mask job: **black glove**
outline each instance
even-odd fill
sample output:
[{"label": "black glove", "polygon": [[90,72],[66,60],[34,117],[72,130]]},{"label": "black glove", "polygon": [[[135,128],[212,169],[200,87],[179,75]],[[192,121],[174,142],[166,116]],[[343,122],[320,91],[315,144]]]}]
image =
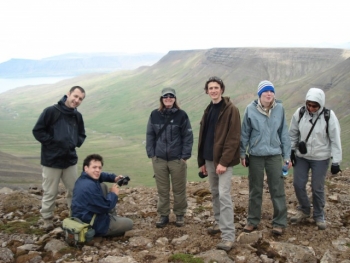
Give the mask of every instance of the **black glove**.
[{"label": "black glove", "polygon": [[332,164],[331,167],[331,172],[333,175],[337,174],[341,171],[340,168],[339,164]]},{"label": "black glove", "polygon": [[292,150],[291,153],[291,158],[292,166],[294,167],[295,166],[297,162],[295,152],[295,150]]}]

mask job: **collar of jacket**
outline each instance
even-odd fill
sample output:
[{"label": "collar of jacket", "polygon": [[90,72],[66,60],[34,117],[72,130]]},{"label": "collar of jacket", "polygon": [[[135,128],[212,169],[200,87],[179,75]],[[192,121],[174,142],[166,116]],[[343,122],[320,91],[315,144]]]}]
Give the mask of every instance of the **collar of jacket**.
[{"label": "collar of jacket", "polygon": [[257,110],[264,115],[266,115],[268,118],[270,114],[272,109],[275,107],[277,102],[275,98],[273,101],[271,107],[270,107],[267,109],[265,109],[261,103],[262,102],[258,99],[253,102],[257,105],[256,106]]},{"label": "collar of jacket", "polygon": [[[222,97],[222,105],[220,111],[221,112],[225,109],[230,102],[230,97]],[[208,112],[210,108],[213,104],[212,100],[206,109],[205,112]],[[220,100],[219,104],[221,102]]]}]

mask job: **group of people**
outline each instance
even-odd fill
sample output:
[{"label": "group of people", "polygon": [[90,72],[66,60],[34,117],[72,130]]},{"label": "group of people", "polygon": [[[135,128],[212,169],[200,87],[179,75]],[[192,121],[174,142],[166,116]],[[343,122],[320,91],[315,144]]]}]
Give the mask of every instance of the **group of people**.
[{"label": "group of people", "polygon": [[[269,80],[259,82],[257,92],[258,98],[249,104],[246,108],[241,122],[239,109],[231,102],[230,97],[224,97],[225,85],[219,77],[211,77],[205,82],[204,90],[209,96],[211,101],[204,111],[200,123],[197,158],[200,177],[208,177],[210,185],[215,223],[207,229],[209,234],[221,233],[221,239],[216,248],[228,251],[233,247],[235,239],[234,213],[231,192],[231,179],[233,175],[233,166],[240,164],[248,168],[249,190],[249,200],[247,222],[243,231],[251,232],[257,229],[260,222],[264,179],[265,173],[273,206],[272,233],[281,236],[287,225],[287,210],[282,165],[294,166],[293,184],[299,204],[297,214],[291,218],[291,223],[298,223],[311,216],[311,206],[313,210],[313,219],[320,230],[326,229],[324,209],[325,203],[324,185],[329,163],[331,162],[331,173],[336,174],[341,171],[339,165],[342,159],[339,122],[334,112],[325,108],[325,93],[319,88],[310,88],[305,99],[305,105],[297,109],[292,118],[289,131],[283,105],[275,96],[275,87]],[[85,90],[79,86],[75,86],[56,104],[45,109],[39,118],[33,130],[34,137],[42,144],[41,155],[43,195],[41,213],[44,220],[44,228],[49,229],[53,227],[52,217],[60,179],[67,189],[67,202],[73,216],[87,223],[96,215],[93,226],[97,236],[118,236],[133,228],[133,220],[117,216],[115,208],[118,200],[119,188],[114,184],[109,190],[104,182],[117,182],[124,177],[102,172],[103,160],[99,154],[88,155],[84,161],[81,176],[77,176],[77,156],[74,148],[81,146],[86,136],[82,116],[76,109],[85,97]],[[181,109],[177,101],[176,91],[172,88],[164,88],[159,99],[159,108],[152,111],[147,124],[146,141],[146,152],[152,162],[158,194],[157,210],[159,217],[156,223],[157,228],[167,227],[171,210],[170,192],[174,193],[172,210],[176,217],[175,226],[184,227],[187,208],[186,186],[187,182],[187,161],[191,156],[193,141],[193,131],[187,113]],[[311,169],[312,206],[309,200],[306,187]]]},{"label": "group of people", "polygon": [[122,235],[127,231],[132,229],[134,223],[130,219],[117,216],[116,211],[116,205],[118,200],[119,188],[115,183],[109,190],[105,182],[116,183],[124,178],[121,174],[118,176],[114,174],[102,172],[103,158],[97,154],[91,154],[84,159],[82,172],[78,179],[77,166],[78,158],[76,152],[76,147],[80,147],[83,143],[86,137],[83,119],[81,113],[77,112],[77,108],[82,102],[86,95],[85,90],[79,86],[74,86],[55,105],[45,108],[36,123],[33,129],[33,135],[41,144],[42,186],[43,191],[42,204],[40,211],[44,222],[43,228],[47,230],[52,230],[54,226],[53,218],[55,206],[55,201],[58,194],[59,184],[61,179],[66,189],[66,197],[71,216],[78,218],[84,222],[90,222],[94,215],[96,215],[93,226],[96,236],[117,236]]}]

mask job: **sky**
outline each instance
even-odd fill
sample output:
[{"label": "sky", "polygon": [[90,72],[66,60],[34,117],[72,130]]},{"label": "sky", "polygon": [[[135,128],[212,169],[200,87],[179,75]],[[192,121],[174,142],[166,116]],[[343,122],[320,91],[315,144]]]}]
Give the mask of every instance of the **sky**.
[{"label": "sky", "polygon": [[279,0],[178,0],[174,1],[166,0],[0,0],[0,64],[12,58],[38,59],[70,53],[110,52],[131,53],[151,52],[164,53],[173,50],[207,49],[219,47],[292,47],[325,47],[350,43],[349,28],[350,24],[347,0],[291,0],[287,1]]}]

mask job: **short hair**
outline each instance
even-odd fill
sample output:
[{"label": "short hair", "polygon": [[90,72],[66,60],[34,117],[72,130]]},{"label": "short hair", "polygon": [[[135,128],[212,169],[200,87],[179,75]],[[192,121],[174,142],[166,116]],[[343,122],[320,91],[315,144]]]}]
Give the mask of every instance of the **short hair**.
[{"label": "short hair", "polygon": [[[166,108],[164,104],[162,99],[164,98],[160,97],[160,105],[158,109],[160,111],[162,111]],[[179,109],[180,109],[180,107],[177,102],[177,98],[175,96],[175,101],[173,107]]]},{"label": "short hair", "polygon": [[206,81],[206,83],[204,89],[207,95],[208,93],[208,84],[211,82],[215,82],[219,84],[222,91],[222,95],[223,94],[225,90],[225,86],[222,80],[219,78],[215,76],[211,77]]},{"label": "short hair", "polygon": [[93,160],[102,162],[101,163],[103,167],[103,157],[101,155],[97,154],[92,154],[90,155],[89,155],[84,159],[83,164],[83,170],[84,172],[84,167],[87,166],[89,167],[90,163]]},{"label": "short hair", "polygon": [[70,89],[69,93],[75,92],[74,91],[75,89],[79,89],[82,93],[84,93],[85,96],[86,94],[86,93],[84,89],[82,87],[78,86],[74,86]]}]

